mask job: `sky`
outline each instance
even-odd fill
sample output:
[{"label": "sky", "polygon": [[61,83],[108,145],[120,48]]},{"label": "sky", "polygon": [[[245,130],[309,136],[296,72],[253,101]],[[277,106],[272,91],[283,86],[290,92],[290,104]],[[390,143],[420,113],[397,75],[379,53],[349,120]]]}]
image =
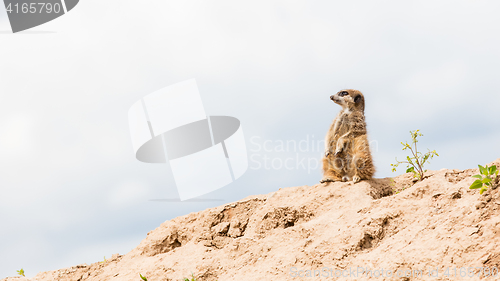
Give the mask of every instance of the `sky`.
[{"label": "sky", "polygon": [[[440,154],[427,166],[429,170],[474,168],[500,158],[498,119],[500,60],[500,24],[498,1],[259,1],[181,1],[83,0],[63,17],[23,32],[12,34],[4,7],[0,7],[0,272],[0,278],[12,276],[22,267],[30,278],[39,272],[99,261],[116,253],[126,254],[164,221],[259,194],[266,194],[285,187],[317,184],[322,177],[319,162],[323,151],[322,142],[331,122],[341,108],[328,97],[342,89],[351,88],[363,91],[366,101],[365,113],[377,178],[396,176],[404,172],[405,166],[392,173],[390,164],[407,156],[400,142],[411,141],[409,131],[419,129],[424,134],[418,148],[435,150]],[[196,79],[207,115],[232,115],[240,120],[247,144],[249,170],[236,181],[193,202],[154,201],[179,198],[169,164],[147,164],[135,160],[128,125],[128,110],[133,103],[153,91],[192,78]]]}]

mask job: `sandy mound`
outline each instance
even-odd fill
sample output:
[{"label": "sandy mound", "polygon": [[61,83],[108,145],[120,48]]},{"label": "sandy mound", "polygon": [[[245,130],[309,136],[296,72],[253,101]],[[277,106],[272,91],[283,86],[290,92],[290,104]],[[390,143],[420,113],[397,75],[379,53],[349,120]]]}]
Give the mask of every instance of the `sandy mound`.
[{"label": "sandy mound", "polygon": [[[424,180],[414,184],[410,175],[406,174],[390,179],[376,179],[357,183],[335,183],[286,188],[266,195],[253,196],[237,202],[180,217],[167,221],[151,232],[134,250],[123,256],[116,255],[105,263],[84,264],[60,270],[40,273],[33,278],[8,278],[3,280],[51,281],[56,280],[140,280],[139,273],[147,277],[149,281],[166,280],[179,280],[193,273],[200,280],[328,280],[341,279],[362,280],[371,274],[379,280],[453,280],[469,274],[468,280],[483,279],[485,274],[475,267],[500,268],[500,188],[489,190],[482,195],[468,188],[474,180],[470,176],[478,173],[477,169],[464,170],[444,170],[428,172]],[[313,274],[314,270],[322,277],[306,278],[307,274]],[[500,279],[499,271],[498,278],[489,277],[484,279],[490,280]],[[500,159],[492,163],[500,167]]]}]

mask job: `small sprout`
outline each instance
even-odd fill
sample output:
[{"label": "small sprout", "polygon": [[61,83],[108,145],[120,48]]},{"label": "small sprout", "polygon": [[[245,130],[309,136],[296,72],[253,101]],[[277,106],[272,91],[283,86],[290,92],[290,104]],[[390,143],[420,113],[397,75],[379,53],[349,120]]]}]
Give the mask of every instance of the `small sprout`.
[{"label": "small sprout", "polygon": [[392,172],[395,172],[397,167],[401,164],[407,164],[407,168],[406,173],[413,173],[415,178],[416,178],[420,181],[423,180],[424,173],[428,170],[423,169],[424,164],[435,156],[439,156],[435,150],[431,151],[430,150],[424,154],[417,150],[417,141],[418,143],[417,136],[423,136],[423,134],[419,133],[419,129],[415,131],[410,131],[412,139],[412,144],[405,143],[401,142],[403,146],[403,150],[410,149],[413,157],[407,156],[406,159],[408,161],[398,161],[396,157],[396,164],[391,164],[392,168]]},{"label": "small sprout", "polygon": [[477,178],[477,180],[473,182],[471,186],[468,188],[473,189],[480,189],[480,194],[483,194],[488,188],[492,186],[492,181],[495,180],[498,175],[499,171],[496,166],[496,165],[489,167],[488,166],[484,167],[480,165],[477,166],[479,166],[480,174],[472,176],[473,178]]},{"label": "small sprout", "polygon": [[105,256],[104,255],[104,260],[101,262],[99,263],[106,263],[107,261]]},{"label": "small sprout", "polygon": [[390,182],[390,186],[394,187],[392,189],[394,194],[398,194],[408,188],[412,186],[408,186],[408,187],[404,185],[400,188],[402,189],[398,191],[398,188],[396,187],[396,183],[393,177],[392,179],[391,177]]},{"label": "small sprout", "polygon": [[25,277],[25,273],[23,269],[22,268],[19,270],[17,270],[18,275]]},{"label": "small sprout", "polygon": [[147,278],[141,275],[143,274],[140,274],[140,275],[141,279],[145,281],[147,281]]},{"label": "small sprout", "polygon": [[394,187],[396,186],[394,178],[390,178],[390,185]]},{"label": "small sprout", "polygon": [[193,273],[191,273],[191,279],[187,278],[184,278],[183,281],[197,281],[197,279],[195,278]]}]

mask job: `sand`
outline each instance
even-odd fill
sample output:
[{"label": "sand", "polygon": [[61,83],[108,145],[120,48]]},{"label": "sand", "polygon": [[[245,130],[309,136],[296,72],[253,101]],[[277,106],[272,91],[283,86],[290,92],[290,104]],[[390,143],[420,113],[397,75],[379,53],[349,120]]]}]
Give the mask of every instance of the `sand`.
[{"label": "sand", "polygon": [[[404,174],[394,178],[376,179],[355,184],[339,182],[306,186],[282,188],[273,193],[248,197],[236,202],[179,217],[165,222],[149,233],[137,247],[125,255],[115,255],[104,263],[84,264],[58,270],[38,273],[34,278],[12,277],[1,280],[54,281],[141,280],[140,273],[150,281],[165,280],[179,280],[194,274],[198,281],[227,280],[454,280],[463,278],[469,280],[500,280],[500,271],[497,278],[485,276],[487,272],[483,268],[500,270],[500,188],[494,188],[480,195],[478,190],[468,188],[474,180],[471,176],[478,173],[478,169],[427,171],[423,182],[414,182],[411,174]],[[500,158],[492,163],[500,167]]]}]

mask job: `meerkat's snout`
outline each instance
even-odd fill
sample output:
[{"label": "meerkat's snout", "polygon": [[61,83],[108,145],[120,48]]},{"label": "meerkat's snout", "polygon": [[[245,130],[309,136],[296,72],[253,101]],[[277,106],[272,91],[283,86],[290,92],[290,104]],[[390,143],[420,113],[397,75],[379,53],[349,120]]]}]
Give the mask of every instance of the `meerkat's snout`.
[{"label": "meerkat's snout", "polygon": [[330,99],[337,104],[342,105],[343,105],[344,101],[343,99],[343,95],[342,95],[339,93],[333,95],[332,96],[331,94]]}]

